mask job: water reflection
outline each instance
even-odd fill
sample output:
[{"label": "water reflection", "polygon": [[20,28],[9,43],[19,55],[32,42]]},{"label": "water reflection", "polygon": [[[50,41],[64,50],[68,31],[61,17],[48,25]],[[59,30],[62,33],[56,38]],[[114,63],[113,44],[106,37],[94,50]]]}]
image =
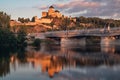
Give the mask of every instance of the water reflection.
[{"label": "water reflection", "polygon": [[6,62],[3,58],[1,61],[0,59],[0,76],[6,76],[9,72],[10,74],[10,67],[8,59]]},{"label": "water reflection", "polygon": [[[14,60],[15,62],[18,57],[20,61],[24,60],[25,59],[25,55],[23,55],[24,49],[25,48],[18,48],[20,49],[12,48],[4,47],[0,47],[0,76],[5,76],[10,73],[10,63],[14,62]],[[18,53],[18,56],[16,56],[16,59],[13,59],[13,55],[17,55]],[[22,57],[20,55],[24,56],[21,58],[23,59],[19,58]],[[17,50],[17,54],[16,52]]]},{"label": "water reflection", "polygon": [[[104,74],[106,75],[107,74],[112,71],[108,68],[111,67],[118,67],[118,68],[111,68],[114,70],[116,69],[116,72],[118,73],[120,73],[118,69],[120,69],[117,65],[120,65],[120,54],[119,50],[120,46],[116,45],[112,46],[103,46],[93,45],[84,47],[84,48],[80,46],[73,47],[69,46],[65,47],[61,47],[58,45],[50,45],[42,44],[41,48],[37,50],[30,46],[25,49],[23,48],[21,48],[15,51],[3,50],[2,48],[2,53],[6,53],[0,55],[0,72],[1,80],[4,76],[4,79],[2,80],[8,80],[8,78],[14,79],[11,77],[13,77],[18,80],[19,78],[20,80],[22,76],[22,79],[26,80],[30,80],[39,79],[38,76],[36,79],[36,76],[31,76],[40,73],[39,76],[44,76],[44,80],[48,80],[47,76],[48,76],[55,79],[57,77],[62,76],[62,78],[69,74],[69,78],[72,77],[72,78],[68,80],[73,80],[73,79],[77,80],[81,80],[85,79],[89,80],[90,76],[93,76],[90,78],[93,80],[95,80],[92,78],[95,73],[97,77],[98,76],[96,79],[99,80],[102,72],[96,74],[95,70],[99,72],[99,67],[102,66],[108,67],[105,69],[108,73]],[[82,73],[80,72],[85,69],[83,68],[86,68],[88,71],[92,71],[92,69],[94,73],[92,73],[93,75],[90,74],[89,72],[83,71],[84,75],[84,79],[83,77],[80,79],[74,78],[79,76],[77,75]],[[70,70],[72,75],[74,75],[75,76],[70,76],[70,73],[64,72],[69,69],[73,69],[71,70]],[[112,74],[111,77],[114,77],[115,74]],[[103,68],[103,74],[105,73]],[[43,78],[40,79],[43,80]],[[112,48],[113,50],[110,49]],[[106,79],[108,80],[108,78]],[[57,80],[59,80],[58,78]],[[28,76],[25,76],[26,75]],[[28,78],[30,79],[27,79]]]}]

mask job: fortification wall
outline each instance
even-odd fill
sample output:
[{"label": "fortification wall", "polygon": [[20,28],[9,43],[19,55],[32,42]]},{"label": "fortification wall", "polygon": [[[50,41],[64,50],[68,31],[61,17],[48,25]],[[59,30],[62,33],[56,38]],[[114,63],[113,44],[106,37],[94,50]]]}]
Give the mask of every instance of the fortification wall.
[{"label": "fortification wall", "polygon": [[53,19],[43,18],[41,18],[40,21],[40,23],[48,23],[48,24],[52,22]]}]

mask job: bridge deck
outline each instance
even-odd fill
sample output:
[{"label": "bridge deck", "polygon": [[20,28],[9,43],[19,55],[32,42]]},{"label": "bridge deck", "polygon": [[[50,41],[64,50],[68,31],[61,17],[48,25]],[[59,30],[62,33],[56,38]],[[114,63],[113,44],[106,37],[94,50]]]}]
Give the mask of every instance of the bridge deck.
[{"label": "bridge deck", "polygon": [[84,36],[82,37],[89,36],[94,36],[105,37],[112,36],[116,36],[120,35],[120,27],[115,27],[117,28],[112,28],[109,30],[103,28],[89,29],[74,30],[64,31],[56,31],[52,32],[38,33],[33,33],[32,35],[36,36],[37,37],[41,37],[39,36],[46,37],[77,37]]},{"label": "bridge deck", "polygon": [[45,34],[45,36],[48,37],[69,37],[82,36],[99,36],[100,37],[107,36],[105,37],[110,36],[115,36],[120,35],[120,27],[118,28],[112,28],[109,30],[105,30],[102,28],[103,29],[98,28],[100,29],[96,28],[98,29],[87,29],[77,30],[63,31],[47,32]]}]

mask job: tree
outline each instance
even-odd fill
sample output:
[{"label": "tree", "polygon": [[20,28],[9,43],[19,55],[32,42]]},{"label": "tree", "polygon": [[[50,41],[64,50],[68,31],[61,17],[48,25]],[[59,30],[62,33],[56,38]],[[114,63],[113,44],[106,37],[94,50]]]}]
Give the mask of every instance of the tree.
[{"label": "tree", "polygon": [[62,17],[60,26],[62,30],[68,30],[68,28],[70,24],[71,20],[70,22],[70,18],[63,18]]},{"label": "tree", "polygon": [[18,21],[21,21],[21,19],[22,18],[18,17]]},{"label": "tree", "polygon": [[22,18],[18,17],[18,21],[20,21],[22,23],[26,23],[30,22],[30,19],[28,18]]},{"label": "tree", "polygon": [[25,28],[21,27],[17,33],[17,42],[19,46],[23,46],[27,44],[25,42],[26,38],[26,32]]},{"label": "tree", "polygon": [[0,12],[0,27],[9,27],[10,25],[10,16],[3,12]]},{"label": "tree", "polygon": [[34,17],[30,20],[33,22],[35,22],[35,17]]},{"label": "tree", "polygon": [[53,28],[55,23],[54,24],[55,20],[54,18],[53,20],[50,24],[51,28],[52,26],[52,30],[53,32]]},{"label": "tree", "polygon": [[38,47],[40,47],[41,40],[39,39],[35,39],[33,43],[33,46]]},{"label": "tree", "polygon": [[3,46],[7,47],[12,46],[12,47],[17,45],[17,41],[15,35],[7,28],[0,28],[0,45]]},{"label": "tree", "polygon": [[15,35],[14,36],[13,32],[11,32],[9,27],[10,25],[9,26],[10,20],[10,16],[3,12],[0,12],[0,45],[3,46],[7,46],[5,47],[11,46],[12,46],[12,47],[17,45],[17,41]]}]

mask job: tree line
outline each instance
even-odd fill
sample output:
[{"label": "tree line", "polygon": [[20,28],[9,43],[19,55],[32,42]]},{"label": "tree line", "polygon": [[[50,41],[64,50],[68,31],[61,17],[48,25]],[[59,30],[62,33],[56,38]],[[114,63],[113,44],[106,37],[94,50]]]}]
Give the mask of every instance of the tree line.
[{"label": "tree line", "polygon": [[14,47],[21,46],[25,46],[26,42],[25,44],[25,38],[26,34],[22,28],[22,26],[20,30],[19,28],[19,30],[16,34],[11,31],[10,24],[10,16],[3,12],[0,12],[0,47],[4,47],[2,46],[7,47]]},{"label": "tree line", "polygon": [[[120,25],[120,20],[108,19],[104,19],[96,17],[89,17],[79,16],[81,17],[76,17],[76,25],[80,27],[80,26],[83,27],[85,26],[78,24],[80,23],[89,24],[93,25],[89,27],[93,27],[102,28],[109,25],[111,27],[119,27]],[[87,27],[88,27],[88,26],[87,25]]]},{"label": "tree line", "polygon": [[58,29],[57,30],[70,30],[73,29],[71,30],[77,29],[92,28],[102,28],[110,26],[111,27],[120,27],[120,20],[108,19],[104,19],[96,17],[87,17],[79,16],[81,17],[76,17],[72,18],[68,17],[70,18],[66,17],[68,18],[53,18],[53,20],[49,25],[53,28],[51,29],[56,30],[55,27],[54,29],[54,25],[57,26]]},{"label": "tree line", "polygon": [[[74,29],[72,30],[76,29],[91,28],[103,28],[108,26],[113,27],[119,27],[120,25],[120,20],[109,19],[105,19],[97,17],[86,17],[82,16],[78,17],[73,17],[75,18],[71,17],[60,17],[62,18],[54,17],[47,17],[54,20],[49,24],[43,24],[46,25],[51,26],[51,29],[46,29],[45,31],[61,30],[69,30]],[[28,18],[20,18],[19,16],[18,21],[20,21],[22,23],[31,22],[35,22],[35,18],[34,16],[31,20]]]},{"label": "tree line", "polygon": [[28,18],[22,18],[18,17],[18,21],[20,21],[22,23],[26,23],[30,22],[30,19]]}]

